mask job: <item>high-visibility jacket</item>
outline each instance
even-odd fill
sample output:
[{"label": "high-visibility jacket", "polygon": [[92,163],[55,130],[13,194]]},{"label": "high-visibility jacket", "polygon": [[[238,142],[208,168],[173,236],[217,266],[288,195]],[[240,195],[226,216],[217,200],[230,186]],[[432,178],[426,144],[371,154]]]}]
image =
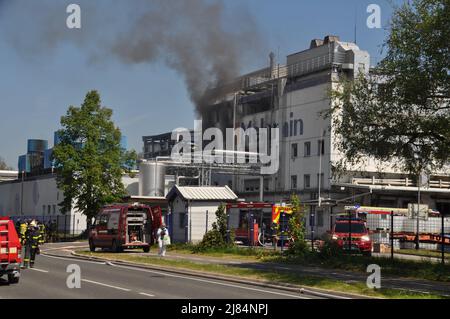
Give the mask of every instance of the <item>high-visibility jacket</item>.
[{"label": "high-visibility jacket", "polygon": [[39,224],[39,230],[40,236],[39,243],[40,245],[44,244],[45,238],[45,225],[43,224]]},{"label": "high-visibility jacket", "polygon": [[25,244],[26,240],[26,235],[28,226],[27,223],[21,223],[20,226],[20,235],[21,243],[24,244]]},{"label": "high-visibility jacket", "polygon": [[38,227],[29,227],[26,233],[26,244],[30,246],[34,249],[38,247],[39,246],[39,242],[41,237],[40,232]]}]

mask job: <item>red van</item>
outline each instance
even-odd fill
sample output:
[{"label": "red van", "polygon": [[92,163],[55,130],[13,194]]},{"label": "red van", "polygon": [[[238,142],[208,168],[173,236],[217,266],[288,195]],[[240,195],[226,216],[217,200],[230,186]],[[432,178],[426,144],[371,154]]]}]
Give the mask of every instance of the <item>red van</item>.
[{"label": "red van", "polygon": [[132,204],[118,204],[105,206],[96,217],[94,223],[89,232],[89,243],[90,251],[95,251],[96,247],[103,248],[108,248],[115,252],[120,252],[124,249],[138,248],[142,248],[145,252],[149,252],[151,246],[155,241],[155,234],[162,222],[162,215],[160,207],[152,207],[138,203]]}]

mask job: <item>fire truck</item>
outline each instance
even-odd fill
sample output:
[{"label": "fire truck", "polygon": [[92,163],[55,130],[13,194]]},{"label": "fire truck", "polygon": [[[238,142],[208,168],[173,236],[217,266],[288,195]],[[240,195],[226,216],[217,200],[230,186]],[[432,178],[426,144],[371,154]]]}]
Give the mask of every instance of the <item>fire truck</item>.
[{"label": "fire truck", "polygon": [[289,205],[285,206],[268,203],[248,203],[243,202],[239,203],[227,204],[227,212],[230,217],[230,228],[235,230],[235,240],[245,245],[254,246],[260,245],[262,246],[268,243],[273,243],[274,238],[278,239],[278,243],[285,242],[286,244],[289,240],[287,233],[289,220],[292,215],[292,209]]},{"label": "fire truck", "polygon": [[6,217],[0,217],[0,277],[7,275],[9,285],[10,284],[16,284],[19,282],[20,274],[20,265],[21,261],[20,256],[21,246],[18,235],[15,228],[13,221]]},{"label": "fire truck", "polygon": [[152,207],[138,203],[127,204],[114,204],[103,207],[96,217],[94,224],[91,228],[89,234],[89,246],[91,251],[95,251],[97,247],[102,248],[108,248],[115,252],[120,252],[125,249],[140,248],[145,252],[149,252],[151,247],[155,242],[156,230],[162,225],[162,212],[160,207]]}]

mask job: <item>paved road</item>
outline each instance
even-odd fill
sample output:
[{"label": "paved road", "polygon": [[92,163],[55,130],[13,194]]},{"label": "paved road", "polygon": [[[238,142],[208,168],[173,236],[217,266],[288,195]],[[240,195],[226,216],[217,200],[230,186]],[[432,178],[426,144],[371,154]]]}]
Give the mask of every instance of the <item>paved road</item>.
[{"label": "paved road", "polygon": [[[184,260],[189,260],[196,263],[201,263],[224,264],[229,266],[265,270],[274,270],[294,272],[300,275],[307,275],[339,280],[350,284],[355,283],[365,283],[368,275],[367,273],[354,272],[334,269],[329,269],[299,265],[274,263],[256,263],[252,261],[238,260],[200,256],[194,256],[183,254],[177,254],[169,251],[166,258],[175,260],[179,259]],[[425,280],[413,278],[397,277],[382,274],[382,286],[386,288],[401,289],[411,291],[426,293],[432,293],[450,296],[450,283]],[[135,251],[127,251],[128,254],[144,256],[156,256],[155,250],[149,254]],[[69,254],[73,249],[67,249],[66,253]],[[76,244],[81,248],[84,244]]]},{"label": "paved road", "polygon": [[[159,298],[166,299],[212,299],[308,299],[316,297],[280,290],[257,287],[257,286],[229,283],[222,281],[205,279],[188,276],[178,275],[157,271],[120,266],[113,266],[101,263],[40,255],[36,261],[36,268],[24,270],[19,285],[8,285],[4,280],[0,280],[0,298],[43,298],[58,299],[62,298],[69,299],[83,298],[134,299],[144,298],[155,299]],[[81,288],[69,289],[66,284],[69,273],[65,272],[69,264],[78,264],[81,269]]]}]

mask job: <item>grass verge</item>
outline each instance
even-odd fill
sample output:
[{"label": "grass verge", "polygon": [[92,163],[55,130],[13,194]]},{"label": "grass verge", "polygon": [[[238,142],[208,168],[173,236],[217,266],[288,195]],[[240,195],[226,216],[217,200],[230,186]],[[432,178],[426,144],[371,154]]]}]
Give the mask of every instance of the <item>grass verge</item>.
[{"label": "grass verge", "polygon": [[439,263],[423,260],[413,261],[415,260],[396,259],[392,260],[386,257],[369,257],[354,255],[323,256],[318,253],[308,253],[302,256],[295,256],[283,255],[278,251],[264,249],[252,248],[235,247],[211,249],[199,252],[195,245],[177,244],[169,247],[169,251],[180,254],[208,256],[218,258],[245,260],[249,260],[257,262],[273,262],[286,264],[297,264],[307,266],[361,272],[366,273],[367,266],[370,264],[377,264],[382,267],[383,273],[389,275],[439,281],[450,282],[450,265],[443,265]]},{"label": "grass verge", "polygon": [[[419,256],[428,257],[432,257],[441,258],[441,252],[436,250],[423,250],[407,249],[403,249],[401,250],[396,250],[395,253],[398,254],[412,255]],[[450,260],[450,253],[444,253],[444,256],[445,260]]]},{"label": "grass verge", "polygon": [[241,267],[217,264],[206,264],[183,260],[171,260],[148,256],[120,254],[103,252],[99,252],[77,251],[77,253],[87,256],[98,257],[108,259],[134,262],[148,265],[161,266],[168,266],[183,269],[194,270],[212,274],[219,274],[236,276],[250,280],[255,279],[266,280],[274,282],[295,284],[315,288],[327,289],[331,291],[359,294],[372,297],[403,299],[415,298],[416,299],[438,299],[443,297],[431,294],[418,293],[394,289],[387,289],[383,288],[378,290],[369,289],[365,284],[357,282],[353,283],[348,283],[317,276],[306,276],[287,271],[277,270],[269,270],[242,268]]}]

